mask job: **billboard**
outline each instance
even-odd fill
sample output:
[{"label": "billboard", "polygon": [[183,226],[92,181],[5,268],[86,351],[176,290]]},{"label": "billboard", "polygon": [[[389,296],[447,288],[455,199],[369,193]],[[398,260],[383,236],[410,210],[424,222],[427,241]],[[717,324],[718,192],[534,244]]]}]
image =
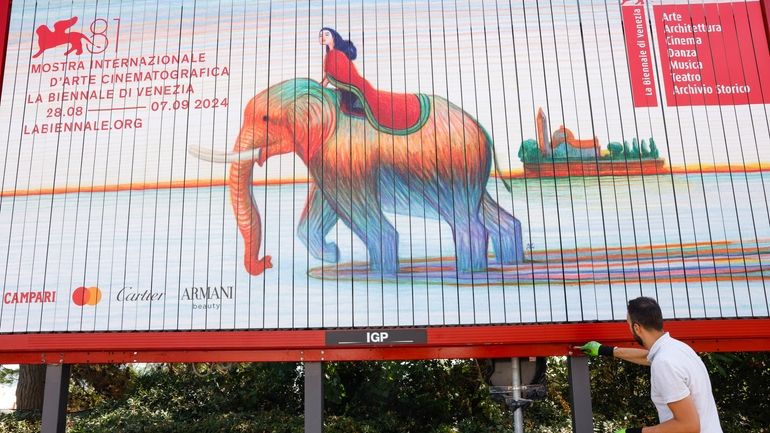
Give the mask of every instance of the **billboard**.
[{"label": "billboard", "polygon": [[[575,323],[624,319],[627,300],[643,294],[659,299],[666,318],[687,319],[768,317],[770,255],[770,124],[768,120],[770,57],[760,1],[639,1],[457,2],[357,0],[330,2],[116,0],[109,2],[13,2],[0,103],[0,151],[3,155],[0,197],[0,333],[136,331],[273,330]],[[333,334],[334,344],[388,336]]]}]

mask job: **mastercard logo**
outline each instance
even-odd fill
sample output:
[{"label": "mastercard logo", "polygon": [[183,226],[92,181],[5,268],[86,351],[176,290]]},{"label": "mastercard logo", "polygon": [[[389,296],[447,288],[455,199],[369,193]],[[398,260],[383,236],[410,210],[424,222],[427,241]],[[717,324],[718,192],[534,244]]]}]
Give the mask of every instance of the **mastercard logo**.
[{"label": "mastercard logo", "polygon": [[79,287],[73,292],[72,296],[73,302],[78,306],[83,306],[87,305],[94,306],[99,303],[102,298],[102,294],[101,290],[97,287]]}]

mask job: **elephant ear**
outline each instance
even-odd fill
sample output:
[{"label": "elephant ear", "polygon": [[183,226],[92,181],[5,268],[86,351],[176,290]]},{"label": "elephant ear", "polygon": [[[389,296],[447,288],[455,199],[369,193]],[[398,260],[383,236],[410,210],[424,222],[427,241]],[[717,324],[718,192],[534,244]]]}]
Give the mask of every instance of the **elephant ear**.
[{"label": "elephant ear", "polygon": [[294,103],[294,111],[293,115],[289,113],[287,118],[293,118],[293,127],[294,139],[296,148],[300,154],[304,154],[306,162],[311,160],[316,153],[331,136],[336,128],[337,113],[336,98],[324,90],[318,83],[310,85],[303,89],[298,89]]}]

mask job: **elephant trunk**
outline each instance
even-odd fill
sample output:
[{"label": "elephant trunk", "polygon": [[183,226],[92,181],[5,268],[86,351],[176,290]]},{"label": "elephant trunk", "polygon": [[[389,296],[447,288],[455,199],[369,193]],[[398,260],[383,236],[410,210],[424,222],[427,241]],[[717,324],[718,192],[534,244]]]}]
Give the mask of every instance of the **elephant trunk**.
[{"label": "elephant trunk", "polygon": [[[271,256],[264,256],[261,260],[259,256],[262,240],[262,227],[261,218],[252,194],[252,185],[254,160],[250,158],[245,160],[233,162],[230,167],[228,184],[233,208],[237,223],[245,244],[244,259],[244,265],[248,273],[254,276],[260,275],[264,270],[272,267]],[[252,149],[253,140],[250,133],[245,133],[242,129],[235,147],[236,152]]]}]

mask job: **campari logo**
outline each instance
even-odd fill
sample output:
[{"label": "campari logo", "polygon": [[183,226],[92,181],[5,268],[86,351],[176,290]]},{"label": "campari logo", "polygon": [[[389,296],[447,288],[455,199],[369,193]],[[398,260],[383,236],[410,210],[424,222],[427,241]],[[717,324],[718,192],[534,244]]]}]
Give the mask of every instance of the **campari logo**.
[{"label": "campari logo", "polygon": [[97,287],[79,287],[72,293],[72,299],[75,305],[83,307],[84,306],[95,306],[100,302],[102,298],[102,294],[101,290]]},{"label": "campari logo", "polygon": [[28,291],[6,292],[3,296],[3,304],[21,304],[44,303],[56,302],[56,291],[38,291],[30,290]]}]

